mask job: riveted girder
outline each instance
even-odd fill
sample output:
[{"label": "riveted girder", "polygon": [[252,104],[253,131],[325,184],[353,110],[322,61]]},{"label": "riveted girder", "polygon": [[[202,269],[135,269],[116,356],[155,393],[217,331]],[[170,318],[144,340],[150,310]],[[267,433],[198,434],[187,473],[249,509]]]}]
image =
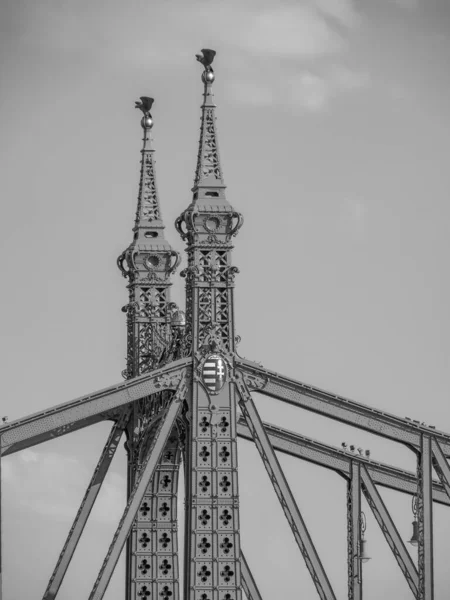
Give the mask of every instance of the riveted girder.
[{"label": "riveted girder", "polygon": [[348,563],[348,600],[362,600],[362,562],[360,554],[361,552],[361,464],[352,460],[347,490],[347,549],[348,555],[347,559]]},{"label": "riveted girder", "polygon": [[254,579],[247,562],[241,548],[241,553],[240,558],[242,574],[242,586],[248,600],[262,600],[262,597]]},{"label": "riveted girder", "polygon": [[375,434],[410,446],[419,449],[422,435],[431,435],[439,442],[441,449],[445,456],[450,456],[450,435],[434,429],[368,406],[299,382],[269,370],[256,363],[243,359],[238,359],[237,366],[243,373],[249,389],[303,408],[370,432]]},{"label": "riveted girder", "polygon": [[420,452],[417,465],[418,476],[417,512],[419,537],[418,552],[419,582],[419,591],[418,596],[419,600],[433,600],[434,596],[433,549],[433,521],[432,488],[431,484],[432,478],[432,440],[430,436],[422,434],[421,439]]},{"label": "riveted girder", "polygon": [[[374,483],[393,490],[406,493],[413,496],[417,495],[417,474],[413,473],[370,459],[358,454],[354,454],[298,434],[265,422],[263,424],[272,446],[276,450],[321,466],[334,471],[347,479],[351,472],[351,462],[357,462],[364,465]],[[433,479],[432,486],[433,501],[450,507],[450,500],[442,484]],[[252,435],[242,416],[238,422],[238,436],[248,440],[253,440]]]},{"label": "riveted girder", "polygon": [[1,454],[5,456],[43,442],[66,434],[104,420],[119,418],[123,407],[132,402],[166,389],[176,389],[181,377],[181,372],[187,363],[187,359],[181,359],[152,372],[112,386],[15,421],[8,423],[0,428],[0,442]]}]

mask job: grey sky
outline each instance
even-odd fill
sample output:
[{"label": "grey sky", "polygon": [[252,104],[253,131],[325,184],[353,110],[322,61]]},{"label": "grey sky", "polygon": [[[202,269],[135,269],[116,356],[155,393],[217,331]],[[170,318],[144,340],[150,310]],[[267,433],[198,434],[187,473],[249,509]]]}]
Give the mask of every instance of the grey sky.
[{"label": "grey sky", "polygon": [[[0,357],[3,367],[1,413],[15,419],[119,381],[125,362],[125,319],[120,310],[128,295],[114,260],[130,242],[137,193],[141,132],[134,102],[140,95],[153,95],[157,178],[167,237],[174,248],[184,250],[172,222],[189,203],[196,159],[201,98],[200,70],[193,55],[205,46],[217,49],[215,90],[221,155],[229,202],[246,217],[233,254],[239,270],[236,291],[237,332],[242,338],[240,354],[279,372],[391,412],[430,423],[449,432],[450,290],[447,277],[449,249],[450,4],[444,0],[310,0],[285,2],[247,1],[48,1],[9,0],[0,8],[0,181],[1,199],[0,238],[3,259]],[[17,600],[43,592],[105,439],[109,425],[102,424],[3,460],[5,600]],[[315,597],[314,589],[254,447],[241,443],[242,545],[265,598]],[[338,596],[346,597],[346,557],[345,484],[337,476],[284,456],[282,463]],[[87,598],[124,504],[124,452],[113,466],[59,599]],[[257,398],[263,418],[338,446],[343,440],[371,449],[374,458],[414,470],[414,457],[406,449],[263,398]],[[365,568],[365,599],[410,598],[410,591],[366,506],[371,560]],[[437,507],[436,548],[437,600],[443,599],[450,584],[448,569],[450,511]],[[382,491],[404,539],[411,536],[410,499]],[[111,584],[105,600],[123,599],[120,572]],[[174,277],[173,300],[184,305],[183,279]]]}]

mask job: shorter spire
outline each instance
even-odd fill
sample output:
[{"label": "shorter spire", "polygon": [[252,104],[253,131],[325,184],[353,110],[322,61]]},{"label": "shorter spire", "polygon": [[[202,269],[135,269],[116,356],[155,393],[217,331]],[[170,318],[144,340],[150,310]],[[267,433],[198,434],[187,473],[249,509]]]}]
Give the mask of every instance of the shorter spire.
[{"label": "shorter spire", "polygon": [[[141,154],[141,163],[138,198],[133,240],[129,247],[118,259],[119,268],[126,277],[132,276],[134,281],[151,278],[155,281],[161,280],[166,282],[179,263],[179,254],[171,248],[164,235],[164,224],[162,220],[154,166],[154,150],[152,146],[151,132],[154,122],[150,111],[154,102],[153,98],[143,96],[134,105],[142,111],[141,127],[144,133]],[[128,269],[123,268],[126,262]]]},{"label": "shorter spire", "polygon": [[[135,230],[141,228],[157,230],[163,230],[164,226],[161,215],[158,192],[156,182],[154,163],[154,150],[152,146],[151,130],[153,126],[154,122],[150,111],[153,105],[154,99],[149,97],[141,97],[140,101],[136,101],[135,108],[138,108],[144,113],[140,123],[144,133],[142,150],[141,169],[138,200],[135,225]],[[164,234],[160,231],[160,235]]]}]

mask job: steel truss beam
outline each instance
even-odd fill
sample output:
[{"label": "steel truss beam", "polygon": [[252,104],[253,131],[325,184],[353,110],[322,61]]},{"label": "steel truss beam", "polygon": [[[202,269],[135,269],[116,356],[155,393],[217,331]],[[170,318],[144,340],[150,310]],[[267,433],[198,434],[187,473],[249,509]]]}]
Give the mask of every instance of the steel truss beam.
[{"label": "steel truss beam", "polygon": [[347,559],[348,569],[348,600],[362,600],[362,566],[360,557],[361,547],[361,465],[357,462],[352,462],[351,467],[351,475],[348,482],[347,495],[347,547],[348,555]]},{"label": "steel truss beam", "polygon": [[258,414],[252,398],[243,379],[238,375],[236,382],[240,395],[239,404],[246,420],[255,442],[293,533],[321,600],[336,600],[335,595],[302,517],[298,507],[267,435],[262,422]]},{"label": "steel truss beam", "polygon": [[[438,442],[434,439],[432,439],[432,463],[435,470],[438,475],[442,485],[445,489],[447,495],[450,500],[450,467],[444,455]],[[434,500],[434,493],[433,498]]]},{"label": "steel truss beam", "polygon": [[65,543],[43,597],[43,600],[52,600],[56,597],[76,548],[96,499],[113,458],[129,418],[130,410],[125,410],[119,420],[113,426],[111,432],[105,445],[93,475]]},{"label": "steel truss beam", "polygon": [[378,435],[420,449],[421,435],[433,435],[439,443],[444,456],[450,456],[450,435],[370,407],[333,394],[280,375],[248,360],[238,359],[235,364],[244,373],[244,379],[250,390],[269,396],[320,414]]},{"label": "steel truss beam", "polygon": [[361,465],[361,473],[362,489],[368,503],[404,576],[415,597],[418,598],[418,572],[402,539],[398,532],[392,519],[367,469],[365,465]]},{"label": "steel truss beam", "polygon": [[248,600],[262,600],[262,597],[257,587],[256,583],[250,570],[247,562],[241,548],[240,560],[241,566],[242,586]]},{"label": "steel truss beam", "polygon": [[186,395],[186,380],[185,373],[183,373],[176,392],[164,416],[160,419],[158,428],[150,446],[146,457],[136,478],[135,484],[101,569],[88,600],[101,600],[103,597],[123,548],[130,532],[142,499],[159,462],[163,451],[176,420],[181,411],[183,401]]},{"label": "steel truss beam", "polygon": [[[351,465],[352,461],[365,465],[370,476],[375,484],[415,496],[417,492],[417,477],[415,473],[402,470],[383,463],[377,462],[357,454],[351,454],[347,451],[327,445],[312,439],[264,422],[263,424],[272,446],[276,450],[329,469],[348,479],[351,473]],[[433,501],[450,507],[450,499],[447,495],[444,486],[433,479],[432,484]],[[239,437],[253,441],[252,435],[242,416],[238,422],[237,431]]]},{"label": "steel truss beam", "polygon": [[418,465],[418,479],[417,512],[419,536],[418,555],[419,577],[419,589],[418,600],[433,600],[434,596],[433,550],[433,518],[431,486],[432,476],[432,440],[430,436],[426,435],[422,435]]},{"label": "steel truss beam", "polygon": [[0,427],[0,454],[5,456],[51,439],[74,431],[104,420],[117,419],[121,413],[122,406],[165,389],[175,389],[180,381],[182,371],[189,362],[189,359],[181,359],[152,372],[104,389],[18,420],[6,424]]}]

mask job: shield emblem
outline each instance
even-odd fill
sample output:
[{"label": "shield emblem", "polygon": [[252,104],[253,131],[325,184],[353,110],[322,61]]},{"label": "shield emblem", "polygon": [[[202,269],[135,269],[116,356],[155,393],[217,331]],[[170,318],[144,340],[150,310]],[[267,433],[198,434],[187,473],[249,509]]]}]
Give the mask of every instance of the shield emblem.
[{"label": "shield emblem", "polygon": [[208,357],[203,364],[202,375],[203,381],[208,390],[213,393],[218,393],[223,387],[226,380],[227,368],[224,360],[219,354],[213,354]]}]

